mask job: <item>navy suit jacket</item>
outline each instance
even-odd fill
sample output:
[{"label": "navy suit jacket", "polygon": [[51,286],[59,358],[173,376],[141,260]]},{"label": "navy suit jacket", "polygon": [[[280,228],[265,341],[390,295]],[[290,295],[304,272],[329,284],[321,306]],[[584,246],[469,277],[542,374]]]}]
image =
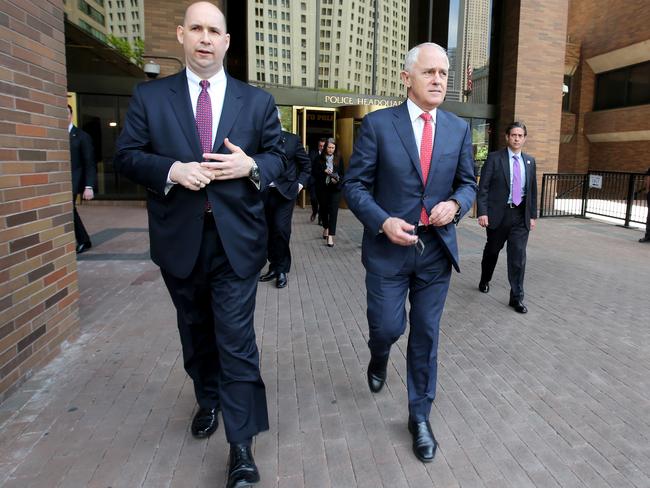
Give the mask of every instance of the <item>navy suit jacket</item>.
[{"label": "navy suit jacket", "polygon": [[[218,231],[228,260],[237,275],[244,278],[258,272],[265,265],[267,232],[260,192],[248,178],[212,182],[202,191],[191,191],[176,183],[165,195],[168,172],[175,161],[185,162],[202,161],[202,153],[189,93],[186,70],[169,77],[144,83],[137,86],[132,97],[122,133],[118,138],[115,162],[116,169],[135,182],[146,187],[151,252],[152,260],[171,275],[181,278],[189,276],[197,259],[201,243],[205,214],[206,199],[209,199]],[[224,102],[213,149],[214,153],[229,153],[222,142],[226,137],[256,161],[260,171],[260,184],[262,189],[284,171],[285,161],[280,135],[281,129],[272,95],[228,76]]]},{"label": "navy suit jacket", "polygon": [[[362,252],[363,263],[367,270],[382,276],[396,275],[402,267],[408,255],[408,248],[394,244],[380,231],[383,223],[388,217],[399,217],[412,224],[419,222],[422,205],[429,212],[438,203],[455,198],[461,205],[461,217],[471,208],[476,194],[471,137],[471,132],[467,123],[451,113],[438,109],[431,166],[426,184],[423,185],[420,161],[406,102],[398,106],[376,111],[364,116],[344,182],[344,194],[349,207],[364,225]],[[435,228],[448,257],[457,271],[459,260],[455,224]]]},{"label": "navy suit jacket", "polygon": [[[478,216],[487,215],[490,229],[495,229],[501,224],[510,192],[510,171],[508,149],[504,149],[490,153],[481,171],[477,201]],[[537,219],[537,187],[535,159],[528,154],[521,152],[525,168],[525,197],[524,202],[526,214],[529,218],[524,219],[526,228],[530,231],[530,219]]]},{"label": "navy suit jacket", "polygon": [[286,170],[277,178],[273,182],[278,190],[286,200],[293,200],[297,197],[299,184],[305,187],[309,180],[311,169],[311,163],[298,136],[292,133],[282,130],[283,147],[287,161]]},{"label": "navy suit jacket", "polygon": [[73,196],[82,193],[86,186],[95,187],[97,179],[97,167],[94,155],[92,140],[89,134],[74,125],[69,132],[71,167],[72,185]]}]

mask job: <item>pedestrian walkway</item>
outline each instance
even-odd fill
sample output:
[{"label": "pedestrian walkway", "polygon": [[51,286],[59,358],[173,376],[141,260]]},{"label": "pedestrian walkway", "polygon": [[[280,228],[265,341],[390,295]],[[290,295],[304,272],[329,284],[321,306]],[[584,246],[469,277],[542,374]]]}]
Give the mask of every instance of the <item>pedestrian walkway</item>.
[{"label": "pedestrian walkway", "polygon": [[[255,326],[269,403],[270,430],[258,436],[253,450],[263,478],[260,487],[434,487],[438,488],[615,487],[650,488],[650,246],[636,242],[643,233],[589,220],[543,218],[529,240],[526,284],[528,315],[518,315],[509,306],[504,254],[487,295],[477,291],[484,232],[473,219],[464,219],[459,228],[462,274],[454,273],[441,328],[438,391],[430,421],[441,446],[433,463],[424,466],[412,454],[406,424],[405,339],[392,352],[386,388],[376,395],[370,394],[364,377],[368,360],[364,276],[360,260],[361,226],[347,210],[340,211],[336,247],[326,247],[307,210],[296,209],[292,240],[293,264],[287,289],[277,290],[272,283],[259,284]],[[94,248],[79,257],[81,334],[0,406],[0,487],[32,487],[222,487],[226,476],[227,450],[222,425],[209,440],[195,440],[188,431],[195,406],[192,388],[183,369],[174,311],[157,268],[149,260],[144,208],[83,206],[79,210],[91,234]]]}]

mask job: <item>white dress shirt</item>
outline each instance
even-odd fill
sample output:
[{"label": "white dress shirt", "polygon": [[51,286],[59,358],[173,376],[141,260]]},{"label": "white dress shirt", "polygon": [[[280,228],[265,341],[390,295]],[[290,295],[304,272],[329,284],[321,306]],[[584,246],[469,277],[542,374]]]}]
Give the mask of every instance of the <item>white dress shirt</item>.
[{"label": "white dress shirt", "polygon": [[517,156],[519,161],[521,180],[521,195],[523,199],[526,193],[526,170],[525,166],[521,152],[515,153],[508,147],[507,149],[508,153],[510,181],[510,188],[508,200],[508,204],[512,203],[512,194],[513,172],[513,168],[514,160],[513,156]]},{"label": "white dress shirt", "polygon": [[[420,108],[409,98],[407,100],[407,106],[414,134],[418,152],[420,156],[421,142],[424,126],[424,119],[421,118],[421,115],[424,111]],[[432,148],[435,141],[435,132],[437,109],[435,108],[429,112],[432,117],[431,124],[432,122]]]}]

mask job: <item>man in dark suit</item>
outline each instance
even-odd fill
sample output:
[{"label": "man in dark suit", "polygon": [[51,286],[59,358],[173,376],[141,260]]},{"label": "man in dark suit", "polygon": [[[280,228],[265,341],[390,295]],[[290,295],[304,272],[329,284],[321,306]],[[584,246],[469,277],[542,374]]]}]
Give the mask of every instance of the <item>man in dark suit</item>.
[{"label": "man in dark suit", "polygon": [[478,288],[482,292],[487,294],[500,251],[507,241],[507,260],[508,278],[511,286],[509,305],[519,313],[527,313],[527,308],[524,304],[524,290],[523,285],[526,260],[526,248],[529,232],[535,228],[537,215],[537,187],[535,158],[522,152],[528,131],[522,122],[514,122],[506,128],[507,148],[489,154],[481,172],[477,201],[479,225],[486,228],[487,238],[481,265],[481,276]]},{"label": "man in dark suit", "polygon": [[308,187],[310,198],[310,202],[312,209],[312,213],[310,217],[310,221],[313,222],[318,215],[318,225],[322,224],[319,212],[319,198],[315,175],[319,167],[319,157],[324,149],[327,139],[325,138],[320,138],[318,142],[317,148],[310,150],[309,157],[311,164],[311,169]]},{"label": "man in dark suit", "polygon": [[298,136],[286,131],[281,130],[283,146],[287,162],[287,168],[278,178],[274,179],[264,191],[263,196],[268,232],[268,245],[267,243],[269,266],[268,271],[260,277],[260,281],[265,282],[276,278],[276,288],[283,288],[287,286],[287,274],[290,270],[291,262],[290,241],[292,217],[297,195],[307,183],[310,173],[310,161]]},{"label": "man in dark suit", "polygon": [[151,256],[158,265],[177,311],[185,368],[192,379],[199,408],[192,422],[192,434],[199,438],[208,437],[217,427],[217,411],[221,409],[227,441],[231,444],[227,487],[247,486],[260,480],[250,447],[256,433],[269,429],[265,388],[260,373],[253,321],[258,275],[265,262],[267,233],[260,189],[279,177],[284,170],[285,162],[280,140],[280,127],[273,98],[268,93],[236,80],[225,73],[222,63],[230,41],[223,13],[210,2],[197,2],[187,7],[182,25],[177,26],[177,38],[183,46],[187,68],[172,76],[138,85],[134,92],[122,132],[117,143],[116,166],[124,175],[146,187]]},{"label": "man in dark suit", "polygon": [[74,227],[76,243],[76,250],[77,254],[82,253],[91,248],[91,241],[76,208],[76,198],[80,193],[84,200],[92,200],[94,197],[94,186],[96,185],[97,173],[97,169],[91,137],[84,131],[73,125],[73,112],[72,107],[68,105],[68,112],[71,167],[72,183]]},{"label": "man in dark suit", "polygon": [[408,428],[412,435],[414,454],[423,462],[433,461],[437,444],[428,420],[436,389],[439,325],[449,285],[452,266],[458,270],[459,261],[455,225],[472,206],[476,192],[472,154],[471,131],[467,123],[454,115],[436,108],[443,102],[446,92],[449,61],[443,48],[431,42],[414,47],[406,56],[402,80],[407,88],[407,101],[399,106],[370,113],[363,119],[345,179],[344,192],[349,207],[364,225],[362,260],[366,269],[367,311],[369,326],[369,346],[371,357],[367,372],[368,385],[372,392],[379,392],[385,384],[390,348],[404,332],[407,322],[405,303],[408,293],[411,306],[409,314],[410,331],[407,352]]}]

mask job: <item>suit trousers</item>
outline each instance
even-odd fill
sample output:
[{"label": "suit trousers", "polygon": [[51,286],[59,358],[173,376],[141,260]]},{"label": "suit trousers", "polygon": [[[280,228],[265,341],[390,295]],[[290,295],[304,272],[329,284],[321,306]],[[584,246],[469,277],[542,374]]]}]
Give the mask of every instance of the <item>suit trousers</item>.
[{"label": "suit trousers", "polygon": [[647,208],[648,210],[646,224],[645,237],[646,239],[650,239],[650,192],[648,192],[647,197]]},{"label": "suit trousers", "polygon": [[288,200],[274,187],[269,187],[263,192],[262,197],[264,202],[266,219],[268,230],[268,242],[267,247],[269,264],[269,269],[281,273],[289,273],[291,265],[290,241],[292,217],[295,206],[295,200]]},{"label": "suit trousers", "polygon": [[76,208],[76,195],[73,201],[73,209],[74,227],[75,237],[77,245],[85,244],[90,242],[90,238]]},{"label": "suit trousers", "polygon": [[483,253],[481,265],[481,281],[486,283],[491,281],[495,267],[497,263],[499,254],[505,243],[507,242],[507,269],[510,286],[510,298],[516,300],[524,300],[524,289],[523,285],[526,261],[526,249],[529,233],[525,224],[526,210],[524,204],[518,207],[505,209],[503,219],[499,226],[493,229],[487,228],[487,241]]},{"label": "suit trousers", "polygon": [[323,228],[329,229],[328,235],[335,236],[339,206],[341,197],[341,191],[338,189],[334,189],[326,187],[322,192],[321,196],[319,199],[321,218]]},{"label": "suit trousers", "polygon": [[432,403],[436,394],[439,324],[447,294],[451,275],[451,264],[434,230],[419,235],[425,245],[424,251],[421,255],[415,246],[408,249],[408,257],[402,268],[396,275],[387,277],[370,272],[366,272],[367,303],[367,315],[369,326],[369,337],[368,346],[373,357],[387,358],[393,345],[406,330],[406,303],[407,293],[410,302],[409,321],[410,326],[406,356],[407,364],[407,385],[410,417],[418,422],[428,420]]},{"label": "suit trousers", "polygon": [[227,441],[231,443],[245,442],[269,427],[265,389],[259,370],[259,353],[256,345],[253,320],[258,274],[242,279],[235,274],[226,257],[212,214],[206,214],[199,257],[189,277],[179,278],[160,270],[177,311],[177,318],[183,353],[185,369],[193,381],[198,404],[205,408],[221,407]]}]

